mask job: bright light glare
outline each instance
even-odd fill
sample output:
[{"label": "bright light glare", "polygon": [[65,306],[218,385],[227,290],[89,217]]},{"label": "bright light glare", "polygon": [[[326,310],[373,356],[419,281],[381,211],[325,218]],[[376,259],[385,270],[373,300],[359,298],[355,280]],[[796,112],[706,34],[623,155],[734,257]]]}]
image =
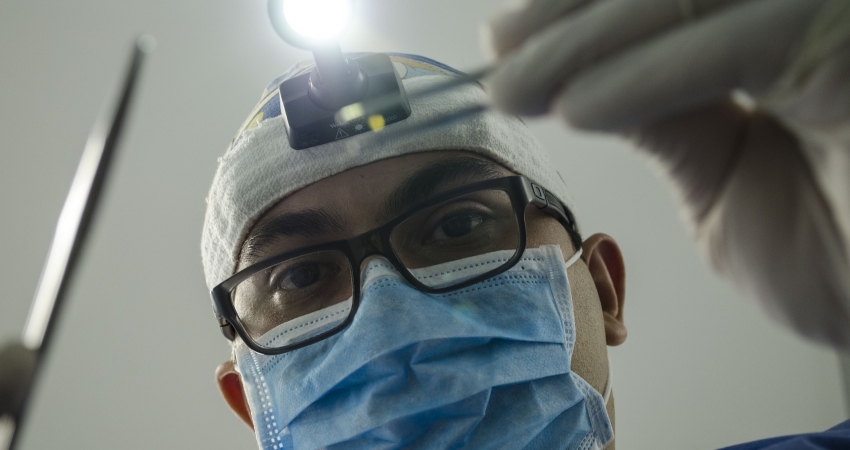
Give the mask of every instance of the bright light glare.
[{"label": "bright light glare", "polygon": [[332,41],[339,37],[343,32],[351,17],[353,10],[352,0],[284,0],[284,12],[285,20],[294,31],[306,38],[318,43]]}]

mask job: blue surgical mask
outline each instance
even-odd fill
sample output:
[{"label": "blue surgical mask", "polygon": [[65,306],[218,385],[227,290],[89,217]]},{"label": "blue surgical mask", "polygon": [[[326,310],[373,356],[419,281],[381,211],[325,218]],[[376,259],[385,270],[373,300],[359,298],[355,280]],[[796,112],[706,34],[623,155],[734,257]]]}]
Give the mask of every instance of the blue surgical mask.
[{"label": "blue surgical mask", "polygon": [[[241,343],[236,346],[236,357],[260,447],[265,450],[294,449],[458,449],[601,449],[614,438],[603,397],[569,368],[576,335],[566,267],[579,257],[578,253],[565,264],[559,245],[527,249],[521,260],[508,271],[470,287],[444,294],[425,294],[412,287],[382,258],[372,258],[363,272],[361,304],[350,327],[319,343],[281,355],[269,356],[253,352]],[[292,339],[332,327],[350,305],[350,300],[284,324],[264,334],[259,343]],[[477,265],[505,256],[498,252],[419,270],[423,273],[462,278]]]}]

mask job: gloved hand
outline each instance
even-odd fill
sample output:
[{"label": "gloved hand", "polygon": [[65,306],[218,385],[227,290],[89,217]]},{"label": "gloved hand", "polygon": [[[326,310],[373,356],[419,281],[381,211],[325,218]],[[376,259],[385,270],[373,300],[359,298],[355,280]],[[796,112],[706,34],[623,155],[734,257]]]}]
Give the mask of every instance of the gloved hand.
[{"label": "gloved hand", "polygon": [[[814,340],[850,351],[850,77],[850,2],[835,0],[531,0],[492,19],[484,33],[500,66],[488,80],[494,104],[507,112],[528,115],[555,113],[575,128],[622,134],[657,159],[678,190],[698,244],[717,270],[762,304],[772,316]],[[733,91],[745,92],[757,102],[751,110],[729,99]],[[836,14],[845,22],[830,22]]]}]

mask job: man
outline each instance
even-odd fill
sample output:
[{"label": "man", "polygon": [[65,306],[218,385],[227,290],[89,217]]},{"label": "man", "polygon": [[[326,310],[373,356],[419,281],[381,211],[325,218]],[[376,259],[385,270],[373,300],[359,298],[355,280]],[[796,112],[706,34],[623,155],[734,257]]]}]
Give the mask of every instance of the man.
[{"label": "man", "polygon": [[[203,246],[206,275],[211,289],[235,273],[237,281],[221,290],[244,328],[233,332],[235,357],[218,368],[217,379],[228,405],[255,430],[261,448],[321,448],[335,444],[433,448],[492,445],[602,448],[612,440],[614,411],[606,346],[621,344],[627,336],[623,318],[625,271],[617,243],[606,235],[593,235],[582,242],[561,181],[520,119],[489,112],[445,126],[407,134],[402,130],[486,99],[479,85],[470,84],[435,97],[411,99],[411,117],[386,129],[390,137],[359,148],[368,136],[357,136],[299,152],[288,148],[279,113],[273,110],[278,79],[272,85],[221,162],[210,196]],[[393,61],[409,95],[458,75],[453,70],[422,57],[396,55]],[[399,275],[406,272],[423,284],[414,289],[381,293],[383,283],[410,284]],[[432,199],[483,183],[497,183],[428,205]],[[295,250],[336,243],[293,256]],[[371,231],[364,241],[339,244]],[[267,354],[288,346],[296,348],[280,355]],[[283,79],[307,69],[298,66]]]},{"label": "man", "polygon": [[[224,158],[211,191],[203,244],[207,283],[217,288],[218,308],[232,304],[231,320],[222,320],[223,331],[235,341],[235,360],[219,366],[218,380],[227,402],[255,431],[262,448],[320,448],[336,444],[367,447],[474,448],[613,448],[613,400],[604,344],[619,345],[625,338],[622,258],[612,238],[598,234],[581,242],[561,184],[521,124],[489,114],[418,135],[398,133],[391,140],[360,148],[361,136],[299,153],[287,148],[279,124],[262,103]],[[846,207],[843,180],[823,176],[840,172],[846,154],[829,153],[846,138],[847,104],[833,101],[847,91],[846,27],[830,25],[834,16],[848,17],[846,5],[827,2],[716,1],[712,2],[648,2],[536,1],[493,22],[493,46],[506,60],[492,82],[497,105],[524,114],[557,108],[576,126],[617,131],[636,138],[669,168],[716,266],[761,299],[776,316],[813,338],[847,349]],[[409,122],[392,125],[399,129],[482,100],[480,91],[468,86],[461,91],[415,103]],[[411,56],[397,66],[411,92],[429,85],[429,79],[452,75],[447,68]],[[804,440],[846,444],[847,432],[839,428],[813,437],[779,438],[741,448],[795,448]],[[748,88],[781,119],[749,112],[723,98],[734,88]],[[711,52],[711,37],[739,36],[740,53]],[[663,62],[692,62],[675,70],[650,70]],[[815,164],[813,176],[807,157],[822,155],[834,165]],[[700,64],[680,56],[702,50]],[[771,85],[791,77],[779,92]],[[765,64],[748,64],[747,53]]]}]

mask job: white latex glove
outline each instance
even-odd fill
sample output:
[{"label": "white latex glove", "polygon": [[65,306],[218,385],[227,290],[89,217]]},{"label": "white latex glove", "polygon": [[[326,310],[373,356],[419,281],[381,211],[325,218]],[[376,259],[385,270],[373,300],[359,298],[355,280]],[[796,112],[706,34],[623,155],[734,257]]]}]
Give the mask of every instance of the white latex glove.
[{"label": "white latex glove", "polygon": [[[633,140],[640,148],[653,156],[676,186],[693,227],[694,236],[715,269],[761,303],[774,318],[817,341],[850,351],[850,92],[850,9],[846,0],[531,0],[492,19],[484,33],[501,67],[488,80],[495,105],[507,112],[532,115],[553,112],[575,128],[618,133]],[[734,90],[743,91],[757,100],[757,110],[749,111],[728,99]],[[830,25],[826,11],[841,13],[846,21]],[[821,52],[824,36],[834,38],[828,52]]]}]

